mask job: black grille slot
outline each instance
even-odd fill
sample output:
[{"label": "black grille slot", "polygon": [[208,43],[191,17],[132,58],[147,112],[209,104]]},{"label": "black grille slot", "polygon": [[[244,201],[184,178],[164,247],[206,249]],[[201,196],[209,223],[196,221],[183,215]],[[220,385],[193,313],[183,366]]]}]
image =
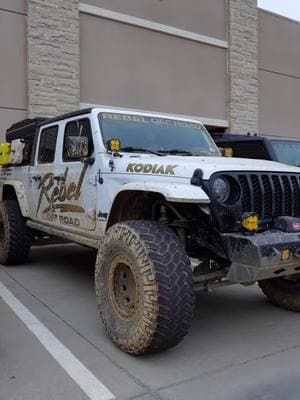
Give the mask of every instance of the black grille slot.
[{"label": "black grille slot", "polygon": [[247,209],[251,211],[251,204],[250,197],[251,197],[249,188],[246,176],[242,175],[239,176],[239,180],[242,190],[242,206],[245,211]]},{"label": "black grille slot", "polygon": [[259,181],[258,176],[254,175],[251,175],[251,182],[253,189],[253,210],[258,210],[256,211],[260,216],[262,213],[262,192],[261,190]]},{"label": "black grille slot", "polygon": [[298,175],[266,174],[255,174],[239,174],[238,179],[242,189],[242,212],[255,212],[260,216],[261,220],[270,221],[275,218],[283,215],[296,217],[300,216],[300,181]]},{"label": "black grille slot", "polygon": [[273,192],[273,185],[267,175],[263,175],[262,178],[263,185],[265,193],[265,198],[264,196],[265,204],[265,209],[263,210],[263,214],[262,218],[270,219],[272,216],[273,211],[275,202],[274,203]]}]

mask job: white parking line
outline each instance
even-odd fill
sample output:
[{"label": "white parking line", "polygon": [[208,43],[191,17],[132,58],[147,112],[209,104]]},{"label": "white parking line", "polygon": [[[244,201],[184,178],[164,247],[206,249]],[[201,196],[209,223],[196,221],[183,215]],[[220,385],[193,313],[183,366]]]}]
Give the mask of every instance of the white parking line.
[{"label": "white parking line", "polygon": [[68,349],[49,331],[47,327],[40,322],[8,289],[0,282],[0,296],[4,301],[14,312],[19,318],[36,337],[40,342],[52,356],[91,400],[110,400],[115,399],[115,397],[104,384],[94,376]]}]

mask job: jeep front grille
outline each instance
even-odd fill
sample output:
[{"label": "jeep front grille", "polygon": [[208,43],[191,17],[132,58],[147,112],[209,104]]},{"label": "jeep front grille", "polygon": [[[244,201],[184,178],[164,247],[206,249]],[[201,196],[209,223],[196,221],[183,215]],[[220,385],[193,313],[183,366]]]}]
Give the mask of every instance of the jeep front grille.
[{"label": "jeep front grille", "polygon": [[214,174],[211,178],[210,183],[218,176],[229,179],[234,179],[239,183],[241,190],[241,195],[237,204],[220,204],[214,198],[211,191],[211,186],[209,183],[204,185],[210,196],[214,217],[221,231],[239,231],[241,216],[246,212],[253,212],[257,213],[260,219],[260,225],[261,229],[267,229],[271,227],[274,219],[280,216],[285,216],[300,217],[300,174],[280,173],[246,172],[224,172]]},{"label": "jeep front grille", "polygon": [[300,178],[298,175],[266,174],[239,174],[237,177],[242,189],[242,211],[253,211],[257,213],[262,220],[271,220],[279,216],[300,216]]}]

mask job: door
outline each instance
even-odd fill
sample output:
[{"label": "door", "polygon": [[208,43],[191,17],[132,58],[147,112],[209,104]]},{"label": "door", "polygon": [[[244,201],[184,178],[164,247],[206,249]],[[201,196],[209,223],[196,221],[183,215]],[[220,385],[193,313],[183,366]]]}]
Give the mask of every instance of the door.
[{"label": "door", "polygon": [[[56,189],[53,189],[51,203],[58,217],[57,222],[61,225],[67,226],[72,230],[94,230],[96,226],[96,199],[97,181],[96,183],[97,169],[95,159],[92,157],[94,153],[94,146],[90,118],[87,116],[68,120],[65,124],[63,134],[60,139],[60,145],[58,146],[61,150],[57,158],[61,160],[56,165],[55,173],[58,183]],[[87,156],[83,159],[72,158],[68,146],[68,138],[73,138],[76,137],[86,137],[88,142]]]},{"label": "door", "polygon": [[40,130],[34,161],[34,165],[30,167],[31,187],[32,191],[29,204],[30,210],[30,214],[36,221],[55,222],[55,216],[51,207],[51,194],[56,182],[54,178],[55,176],[55,158],[59,128],[59,124],[55,125],[47,126]]}]

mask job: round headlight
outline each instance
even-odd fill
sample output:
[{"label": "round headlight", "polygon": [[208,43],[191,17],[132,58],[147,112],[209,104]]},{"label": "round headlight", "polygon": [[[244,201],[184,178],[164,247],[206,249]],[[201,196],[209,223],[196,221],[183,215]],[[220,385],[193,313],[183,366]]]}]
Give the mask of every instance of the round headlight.
[{"label": "round headlight", "polygon": [[212,192],[215,198],[218,202],[222,202],[226,201],[230,193],[230,186],[227,180],[226,180],[222,178],[218,178],[213,182],[212,191]]}]

